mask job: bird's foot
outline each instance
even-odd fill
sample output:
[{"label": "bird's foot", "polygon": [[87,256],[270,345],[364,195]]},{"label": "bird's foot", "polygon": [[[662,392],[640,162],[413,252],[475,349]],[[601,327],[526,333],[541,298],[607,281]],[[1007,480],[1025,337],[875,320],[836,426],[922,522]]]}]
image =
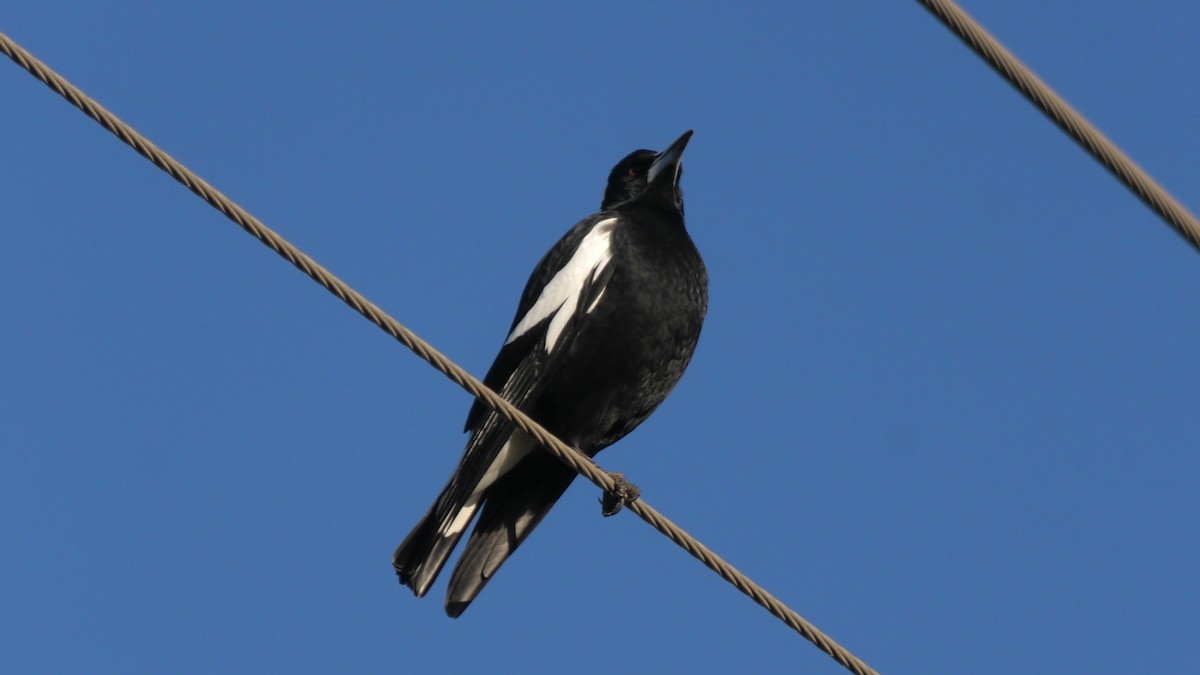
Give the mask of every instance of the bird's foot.
[{"label": "bird's foot", "polygon": [[615,482],[613,490],[605,492],[600,501],[602,506],[602,513],[604,517],[609,517],[618,513],[623,506],[631,504],[640,497],[640,489],[635,485],[625,480],[624,475],[616,471],[608,474]]}]

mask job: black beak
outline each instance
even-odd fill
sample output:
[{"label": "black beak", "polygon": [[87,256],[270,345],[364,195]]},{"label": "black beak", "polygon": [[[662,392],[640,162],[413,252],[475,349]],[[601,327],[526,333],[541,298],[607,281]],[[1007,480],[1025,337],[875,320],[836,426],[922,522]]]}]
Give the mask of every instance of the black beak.
[{"label": "black beak", "polygon": [[680,164],[684,150],[694,132],[689,129],[664,150],[659,153],[650,167],[647,174],[648,182],[653,183],[660,174],[669,175],[673,184],[678,180]]}]

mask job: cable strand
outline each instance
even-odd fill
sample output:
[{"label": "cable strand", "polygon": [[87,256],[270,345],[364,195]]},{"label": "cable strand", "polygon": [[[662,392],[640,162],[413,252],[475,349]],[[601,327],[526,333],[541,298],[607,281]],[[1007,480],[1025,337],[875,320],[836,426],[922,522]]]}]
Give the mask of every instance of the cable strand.
[{"label": "cable strand", "polygon": [[1152,177],[1059,95],[952,0],[917,0],[999,74],[1081,146],[1190,244],[1200,251],[1200,221]]},{"label": "cable strand", "polygon": [[[0,51],[191,191],[370,321],[471,394],[484,402],[531,436],[547,451],[605,491],[612,491],[615,481],[587,456],[565,444],[448,358],[273,231],[26,51],[0,32]],[[860,675],[876,674],[874,670],[642,500],[637,500],[627,507],[698,560],[849,670]]]}]

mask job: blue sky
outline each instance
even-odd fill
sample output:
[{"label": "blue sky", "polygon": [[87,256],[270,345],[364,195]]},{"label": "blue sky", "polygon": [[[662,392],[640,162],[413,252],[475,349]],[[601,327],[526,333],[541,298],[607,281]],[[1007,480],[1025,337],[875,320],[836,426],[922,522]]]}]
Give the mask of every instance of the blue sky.
[{"label": "blue sky", "polygon": [[[675,393],[644,426],[597,459],[641,486],[645,498],[873,666],[885,672],[1168,672],[1200,669],[1200,427],[1197,422],[1200,257],[914,3],[699,4],[320,6],[308,3],[91,3],[9,0],[0,9],[1,29],[444,352],[482,375],[503,338],[528,271],[563,231],[598,207],[608,169],[633,148],[659,148],[694,127],[683,180],[690,228],[711,273],[711,308],[694,362]],[[460,455],[468,396],[13,65],[0,65],[0,285],[0,650],[11,671],[580,672],[841,672],[841,668],[630,514],[601,519],[594,488],[580,480],[459,621],[443,616],[444,579],[421,601],[397,585],[389,555],[436,495]],[[1193,84],[1200,5],[1132,2],[1011,1],[964,6],[1188,205],[1200,205],[1200,92]]]}]

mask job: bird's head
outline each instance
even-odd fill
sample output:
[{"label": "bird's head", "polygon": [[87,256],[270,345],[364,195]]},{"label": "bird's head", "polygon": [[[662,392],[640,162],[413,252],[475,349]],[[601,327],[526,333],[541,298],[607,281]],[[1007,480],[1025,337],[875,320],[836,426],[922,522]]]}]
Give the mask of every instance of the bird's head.
[{"label": "bird's head", "polygon": [[601,208],[607,210],[640,197],[651,188],[654,195],[647,195],[647,199],[664,202],[664,206],[674,205],[681,213],[683,209],[682,197],[679,187],[679,180],[682,174],[682,154],[693,132],[689,130],[661,152],[643,149],[634,151],[619,162],[610,174]]},{"label": "bird's head", "polygon": [[609,210],[620,204],[633,200],[645,190],[647,183],[647,174],[657,155],[655,151],[644,149],[639,149],[628,155],[615,166],[610,174],[601,207],[602,210]]}]

